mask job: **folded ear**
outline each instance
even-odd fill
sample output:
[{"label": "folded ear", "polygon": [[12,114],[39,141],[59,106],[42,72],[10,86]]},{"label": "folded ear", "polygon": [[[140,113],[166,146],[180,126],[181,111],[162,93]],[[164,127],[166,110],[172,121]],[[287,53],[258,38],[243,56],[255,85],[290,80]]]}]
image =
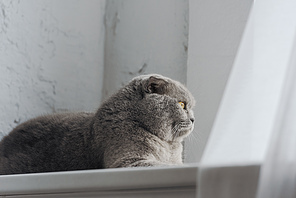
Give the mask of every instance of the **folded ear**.
[{"label": "folded ear", "polygon": [[166,91],[167,86],[168,82],[163,79],[158,78],[154,76],[151,76],[146,82],[145,84],[144,82],[144,87],[143,87],[145,92],[147,93],[151,93],[164,94]]}]

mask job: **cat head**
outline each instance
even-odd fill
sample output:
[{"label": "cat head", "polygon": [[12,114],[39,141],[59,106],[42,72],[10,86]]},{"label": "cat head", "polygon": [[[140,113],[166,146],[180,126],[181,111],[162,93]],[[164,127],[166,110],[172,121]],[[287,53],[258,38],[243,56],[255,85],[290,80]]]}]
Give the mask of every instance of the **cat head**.
[{"label": "cat head", "polygon": [[193,108],[195,104],[195,101],[192,95],[185,86],[178,82],[169,78],[156,74],[150,75],[143,75],[135,78],[129,83],[140,96],[135,103],[136,110],[135,114],[143,127],[160,138],[169,141],[182,141],[184,137],[188,136],[194,127],[194,121]]}]

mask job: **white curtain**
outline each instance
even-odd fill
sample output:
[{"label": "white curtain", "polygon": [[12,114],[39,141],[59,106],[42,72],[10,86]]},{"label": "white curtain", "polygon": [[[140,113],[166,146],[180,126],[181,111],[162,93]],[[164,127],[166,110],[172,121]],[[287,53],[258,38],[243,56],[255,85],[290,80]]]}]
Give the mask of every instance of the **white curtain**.
[{"label": "white curtain", "polygon": [[[296,124],[295,120],[296,116],[296,65],[295,61],[296,53],[295,35],[296,31],[296,0],[256,0],[253,5],[243,37],[214,123],[205,151],[201,160],[201,167],[198,178],[198,198],[275,198],[296,197]],[[192,0],[190,4],[195,4],[200,2]],[[194,24],[190,24],[190,28],[194,28]],[[216,1],[211,1],[214,7]]]},{"label": "white curtain", "polygon": [[296,41],[294,36],[294,45],[292,51],[287,74],[285,86],[283,87],[282,98],[279,106],[277,118],[274,123],[274,130],[267,156],[262,168],[257,198],[296,198],[296,124],[295,120],[296,116]]}]

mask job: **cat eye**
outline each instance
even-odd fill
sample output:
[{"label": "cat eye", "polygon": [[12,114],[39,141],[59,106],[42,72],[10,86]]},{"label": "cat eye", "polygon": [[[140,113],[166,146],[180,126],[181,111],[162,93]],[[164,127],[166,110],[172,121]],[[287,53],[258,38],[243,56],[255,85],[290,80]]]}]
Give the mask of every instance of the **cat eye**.
[{"label": "cat eye", "polygon": [[185,110],[185,106],[186,106],[184,102],[179,102],[179,103],[183,110],[184,108]]}]

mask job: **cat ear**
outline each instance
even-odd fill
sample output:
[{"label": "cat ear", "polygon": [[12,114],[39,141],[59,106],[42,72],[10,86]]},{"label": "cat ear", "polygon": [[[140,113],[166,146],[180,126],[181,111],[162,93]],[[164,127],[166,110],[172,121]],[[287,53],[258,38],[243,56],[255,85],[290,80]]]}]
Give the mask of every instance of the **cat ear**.
[{"label": "cat ear", "polygon": [[144,89],[146,93],[152,93],[163,94],[165,93],[168,82],[163,79],[158,78],[154,76],[151,76],[147,81],[144,86]]}]

